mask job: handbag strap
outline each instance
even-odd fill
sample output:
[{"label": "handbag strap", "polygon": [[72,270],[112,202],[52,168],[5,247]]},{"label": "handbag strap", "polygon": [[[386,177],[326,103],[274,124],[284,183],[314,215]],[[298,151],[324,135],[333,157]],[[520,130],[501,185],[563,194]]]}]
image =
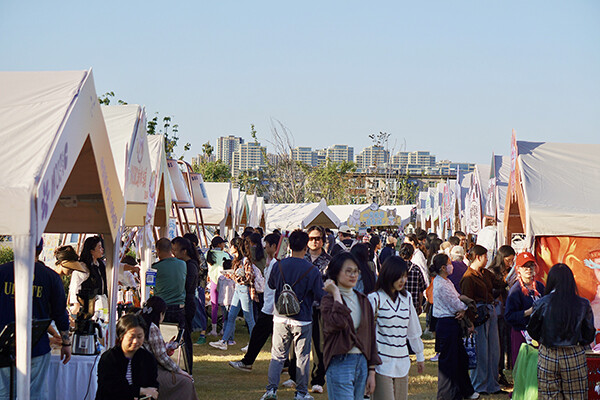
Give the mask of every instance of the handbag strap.
[{"label": "handbag strap", "polygon": [[[300,281],[304,278],[306,277],[313,267],[313,265],[310,265],[306,270],[303,275],[298,278],[291,286],[292,288]],[[283,279],[284,284],[286,284],[285,276],[284,275],[281,266],[280,262],[278,262],[278,267],[280,272]]]}]

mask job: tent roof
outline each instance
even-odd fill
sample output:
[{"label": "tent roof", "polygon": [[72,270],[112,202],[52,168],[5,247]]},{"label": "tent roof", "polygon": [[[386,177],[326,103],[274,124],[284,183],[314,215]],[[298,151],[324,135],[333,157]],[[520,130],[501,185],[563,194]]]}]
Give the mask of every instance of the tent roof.
[{"label": "tent roof", "polygon": [[[145,125],[145,113],[140,105],[120,105],[116,106],[102,106],[103,113],[120,185],[127,202],[126,226],[144,226],[146,216],[149,191],[149,182],[152,172]],[[125,188],[125,174],[126,170],[129,175],[127,179],[127,188]]]},{"label": "tent roof", "polygon": [[[347,205],[332,205],[328,206],[334,213],[338,218],[342,224],[346,224],[351,214],[357,209],[360,213],[370,206],[367,204],[349,204]],[[381,206],[379,207],[381,210],[385,210],[396,209],[396,215],[401,217],[403,226],[407,223],[410,218],[411,210],[415,207],[414,203],[413,205],[397,205]]]},{"label": "tent roof", "polygon": [[507,156],[495,155],[495,163],[496,189],[498,194],[497,209],[497,217],[499,221],[503,221],[504,217],[504,210],[508,188],[508,184],[510,179],[510,157]]},{"label": "tent roof", "polygon": [[220,225],[225,222],[225,220],[232,209],[232,192],[231,183],[227,182],[223,183],[219,182],[206,182],[204,183],[211,206],[211,209],[203,209],[202,213],[205,225]]},{"label": "tent roof", "polygon": [[[0,97],[0,135],[5,151],[0,160],[0,189],[3,195],[0,205],[0,233],[16,235],[29,233],[33,227],[35,236],[39,238],[44,230],[57,231],[87,232],[87,227],[95,232],[116,234],[123,206],[112,156],[100,107],[97,99],[91,70],[85,71],[38,72],[0,72],[0,86],[2,93]],[[71,196],[69,201],[59,201],[59,197]],[[36,223],[30,220],[37,217]]]},{"label": "tent roof", "polygon": [[338,218],[326,204],[323,199],[318,203],[296,203],[274,204],[265,204],[266,209],[269,217],[267,223],[267,230],[272,232],[275,228],[284,231],[291,231],[295,229],[303,229],[315,224],[320,225],[326,228],[336,229],[340,226],[340,222]]},{"label": "tent roof", "polygon": [[545,143],[517,141],[518,159],[526,206],[526,222],[528,237],[543,236],[558,236],[562,235],[577,236],[600,237],[600,144]]},{"label": "tent roof", "polygon": [[[151,180],[155,180],[153,184],[151,181],[149,196],[153,201],[149,206],[154,219],[154,225],[166,226],[171,207],[171,199],[172,187],[166,161],[166,153],[164,145],[164,137],[161,135],[147,135],[148,148],[152,170]],[[162,209],[157,209],[162,206]]]}]

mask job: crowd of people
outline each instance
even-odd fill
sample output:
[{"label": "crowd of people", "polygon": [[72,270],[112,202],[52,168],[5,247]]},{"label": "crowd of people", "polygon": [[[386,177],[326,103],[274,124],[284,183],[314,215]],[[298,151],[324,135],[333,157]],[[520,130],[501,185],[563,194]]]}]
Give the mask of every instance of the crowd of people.
[{"label": "crowd of people", "polygon": [[[194,234],[156,241],[155,286],[152,297],[138,307],[130,307],[118,321],[116,346],[103,352],[99,361],[97,399],[131,399],[141,397],[165,399],[197,399],[193,376],[193,351],[192,332],[200,332],[196,345],[206,344],[208,335],[217,338],[207,345],[226,352],[235,342],[236,323],[240,312],[250,336],[243,359],[228,362],[236,371],[251,372],[257,356],[271,337],[270,360],[265,392],[261,400],[276,399],[279,386],[295,387],[295,399],[310,399],[326,390],[329,399],[408,399],[411,355],[415,356],[417,374],[424,371],[424,350],[421,314],[425,317],[425,333],[435,336],[435,357],[430,360],[438,363],[437,399],[477,399],[483,394],[506,394],[511,384],[504,373],[513,368],[522,344],[539,342],[538,378],[540,399],[562,394],[569,398],[584,398],[587,392],[586,347],[594,340],[595,332],[590,302],[578,296],[573,274],[566,264],[556,264],[549,272],[545,287],[537,277],[538,268],[534,256],[526,251],[517,255],[510,246],[499,247],[493,260],[488,260],[488,248],[470,242],[465,234],[457,231],[446,241],[422,230],[407,234],[369,231],[358,238],[346,227],[341,227],[337,235],[319,226],[312,226],[305,231],[297,230],[284,239],[278,230],[264,236],[262,229],[247,228],[228,242],[217,234],[204,254]],[[36,344],[32,352],[31,391],[33,399],[42,398],[51,343],[60,344],[62,358],[66,364],[71,357],[69,327],[81,310],[80,292],[91,291],[96,297],[97,307],[103,307],[108,291],[102,238],[96,235],[85,240],[80,256],[70,245],[57,248],[55,271],[36,260],[34,285],[42,288],[34,298],[34,319],[51,318],[54,322],[46,336]],[[12,262],[0,266],[0,328],[14,320],[14,271]],[[160,327],[163,322],[175,324],[183,334],[180,340],[163,338]],[[7,397],[9,377],[5,368],[0,368],[0,399]],[[467,355],[465,338],[474,338],[476,355]],[[181,344],[182,365],[170,357]],[[65,291],[59,275],[70,276],[70,287]],[[290,377],[280,383],[284,368]]]}]

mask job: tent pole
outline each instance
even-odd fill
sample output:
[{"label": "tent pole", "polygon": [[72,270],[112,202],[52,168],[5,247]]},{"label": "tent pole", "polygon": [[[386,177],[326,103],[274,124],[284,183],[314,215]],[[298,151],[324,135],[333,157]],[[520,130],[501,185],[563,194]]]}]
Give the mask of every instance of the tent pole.
[{"label": "tent pole", "polygon": [[[17,398],[22,399],[29,399],[30,393],[31,356],[32,342],[32,299],[34,272],[35,252],[36,244],[34,240],[34,236],[31,233],[26,235],[17,235],[13,236],[14,244],[14,266],[15,272],[14,276],[15,308],[16,344],[16,390]],[[18,275],[15,271],[19,271]]]},{"label": "tent pole", "polygon": [[[205,225],[203,219],[203,217],[201,209],[198,209],[198,210],[200,217],[203,233],[206,246],[208,248],[210,247],[208,242]],[[199,236],[199,231],[198,234]]]},{"label": "tent pole", "polygon": [[177,220],[178,220],[181,234],[183,237],[184,232],[183,225],[179,208],[177,204],[175,203],[173,203],[173,205],[175,212]]},{"label": "tent pole", "polygon": [[186,224],[186,228],[187,232],[184,232],[182,228],[182,236],[186,233],[191,233],[191,231],[189,221],[185,209],[183,209],[182,213]]}]

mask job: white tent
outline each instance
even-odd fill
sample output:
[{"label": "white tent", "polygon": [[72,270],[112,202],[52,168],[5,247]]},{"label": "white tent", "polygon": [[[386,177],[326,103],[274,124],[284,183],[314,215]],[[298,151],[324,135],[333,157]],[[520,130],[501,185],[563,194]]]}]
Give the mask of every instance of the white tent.
[{"label": "white tent", "polygon": [[258,225],[258,211],[257,196],[252,194],[247,194],[246,196],[248,204],[249,216],[248,221],[248,225],[254,227]]},{"label": "white tent", "polygon": [[[112,258],[118,251],[118,246],[112,251],[114,239],[118,234],[124,205],[100,105],[97,99],[92,72],[88,70],[63,72],[0,72],[0,135],[5,151],[0,160],[0,189],[3,195],[0,210],[0,234],[12,235],[15,254],[15,286],[17,398],[28,399],[30,391],[29,378],[31,364],[32,288],[35,246],[43,232],[83,232],[104,234],[108,260],[107,267],[113,270],[112,281],[116,269],[112,268]],[[114,322],[110,328],[111,340],[114,340]]]},{"label": "white tent", "polygon": [[259,226],[263,228],[263,230],[266,230],[267,222],[268,215],[267,214],[264,199],[264,197],[257,197],[257,211],[256,222],[254,226]]},{"label": "white tent", "polygon": [[219,227],[222,237],[226,237],[225,232],[226,227],[231,230],[234,226],[234,221],[232,209],[232,190],[231,183],[227,182],[205,182],[205,189],[212,208],[203,211],[204,221],[206,225]]},{"label": "white tent", "polygon": [[147,214],[150,180],[152,172],[146,132],[146,122],[145,111],[138,105],[121,105],[117,106],[102,106],[103,113],[120,185],[127,203],[125,226],[144,226]]},{"label": "white tent", "polygon": [[297,203],[275,204],[265,204],[268,215],[267,228],[268,232],[277,229],[284,231],[291,231],[297,229],[304,229],[314,225],[319,225],[326,228],[337,229],[340,225],[339,219],[327,205],[323,198],[319,203]]},{"label": "white tent", "polygon": [[543,143],[519,141],[517,145],[518,149],[518,167],[523,194],[525,213],[523,223],[529,244],[535,236],[569,236],[600,237],[600,144]]},{"label": "white tent", "polygon": [[245,227],[249,225],[250,216],[249,213],[249,205],[246,192],[244,191],[240,191],[238,206],[238,225],[241,227]]},{"label": "white tent", "polygon": [[[370,207],[370,205],[364,204],[348,204],[346,205],[329,205],[328,207],[330,208],[340,221],[342,225],[346,224],[351,215],[360,215],[360,213]],[[401,217],[402,223],[400,227],[402,227],[408,223],[411,215],[411,211],[416,205],[390,205],[388,206],[379,206],[380,210],[396,210],[396,215]]]},{"label": "white tent", "polygon": [[[150,180],[149,199],[147,214],[146,219],[151,222],[147,226],[154,226],[159,227],[166,232],[171,207],[172,197],[172,186],[168,169],[163,135],[148,135],[147,138],[152,171]],[[152,236],[151,231],[149,237],[151,240]]]}]

